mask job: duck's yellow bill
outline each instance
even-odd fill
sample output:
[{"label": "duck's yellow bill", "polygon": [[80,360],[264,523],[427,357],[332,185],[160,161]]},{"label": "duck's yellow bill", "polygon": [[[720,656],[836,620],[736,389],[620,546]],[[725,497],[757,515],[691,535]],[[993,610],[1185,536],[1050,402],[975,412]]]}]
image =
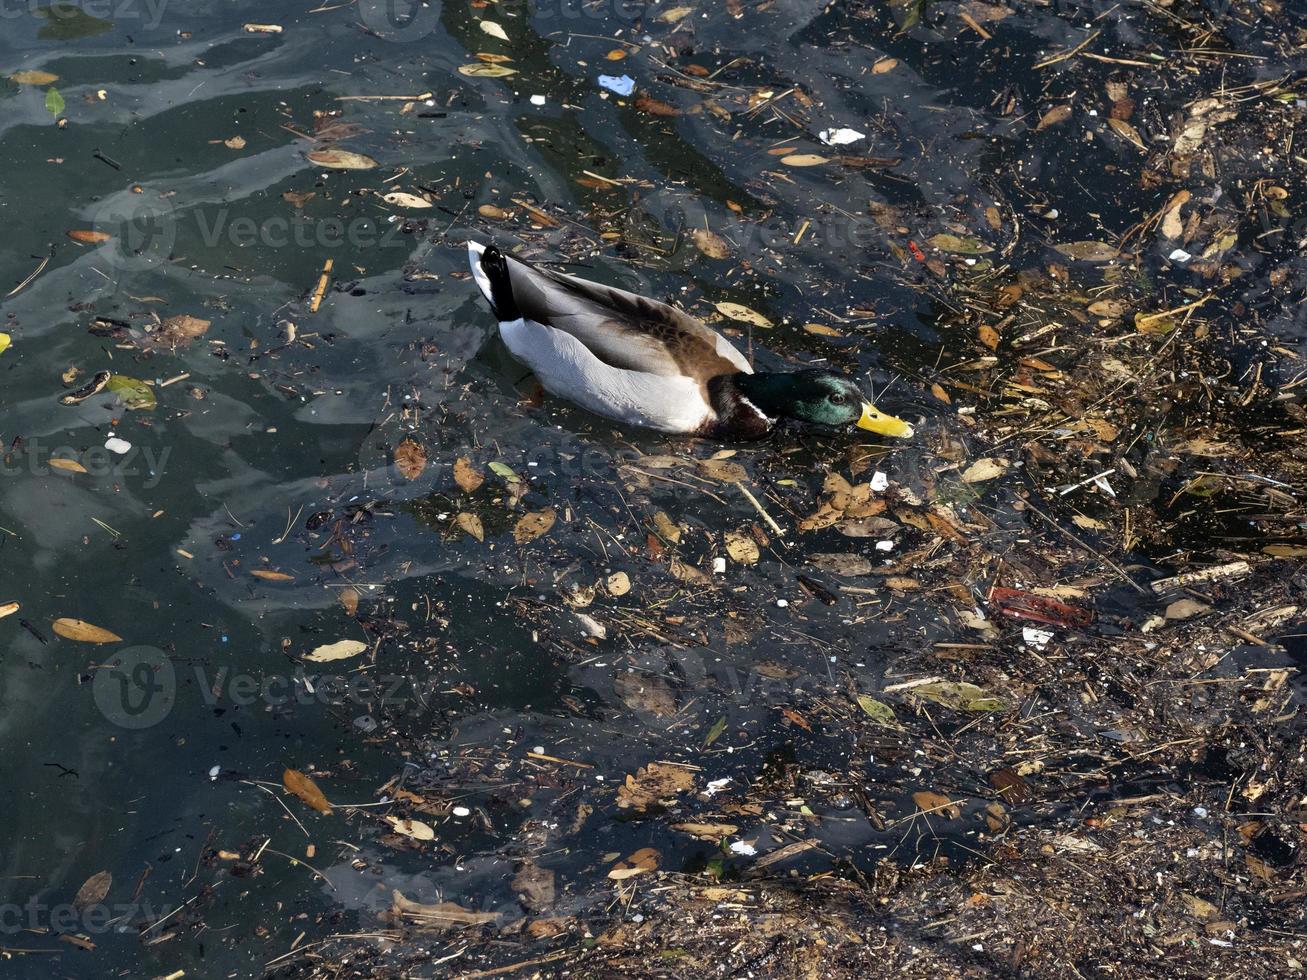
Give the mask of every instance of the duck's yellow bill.
[{"label": "duck's yellow bill", "polygon": [[912,425],[896,417],[881,412],[871,404],[864,401],[862,415],[856,424],[859,428],[890,437],[909,438],[913,436],[914,430]]}]

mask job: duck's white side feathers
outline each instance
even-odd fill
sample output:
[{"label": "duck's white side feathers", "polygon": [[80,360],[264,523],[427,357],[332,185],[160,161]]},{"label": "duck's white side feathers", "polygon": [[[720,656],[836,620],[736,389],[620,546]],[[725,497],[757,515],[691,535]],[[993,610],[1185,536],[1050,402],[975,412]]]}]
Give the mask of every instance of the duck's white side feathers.
[{"label": "duck's white side feathers", "polygon": [[565,398],[594,413],[625,423],[671,432],[693,432],[712,419],[714,414],[699,383],[691,378],[656,374],[616,367],[600,359],[583,343],[565,331],[527,319],[499,322],[500,333],[509,350],[532,369],[544,388],[557,396]]}]

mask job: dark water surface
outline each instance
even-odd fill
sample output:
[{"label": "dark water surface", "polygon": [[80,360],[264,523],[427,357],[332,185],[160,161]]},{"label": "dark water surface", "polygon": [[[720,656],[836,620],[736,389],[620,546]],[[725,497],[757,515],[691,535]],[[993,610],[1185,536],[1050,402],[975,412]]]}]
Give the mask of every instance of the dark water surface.
[{"label": "dark water surface", "polygon": [[[541,405],[491,335],[492,323],[465,274],[465,239],[496,240],[709,315],[715,302],[743,303],[778,324],[769,331],[721,321],[764,367],[818,360],[881,384],[897,374],[890,409],[950,425],[921,380],[940,357],[943,305],[911,251],[939,232],[986,235],[986,209],[997,209],[1009,231],[982,263],[1041,253],[1048,243],[1119,236],[1154,199],[1115,171],[1135,159],[1128,145],[1030,132],[1047,105],[1031,61],[1082,42],[1096,9],[1038,10],[991,23],[987,45],[953,15],[912,23],[913,5],[701,2],[676,26],[658,19],[672,4],[435,2],[409,11],[401,4],[105,0],[77,12],[6,4],[0,28],[4,72],[49,71],[53,83],[0,82],[0,292],[19,284],[48,256],[42,275],[2,306],[13,347],[0,355],[0,435],[9,454],[0,484],[0,599],[23,607],[0,622],[0,782],[6,789],[0,852],[1,947],[42,951],[0,966],[7,976],[252,976],[298,940],[373,928],[392,891],[479,908],[510,908],[514,849],[557,815],[494,779],[496,754],[535,751],[592,765],[579,779],[615,779],[675,744],[701,745],[719,717],[728,732],[702,753],[706,779],[730,770],[727,748],[763,767],[770,747],[749,737],[768,708],[765,684],[852,674],[878,680],[900,646],[956,637],[928,615],[900,621],[886,606],[812,606],[799,618],[777,602],[804,598],[784,560],[732,568],[721,592],[690,586],[646,612],[643,521],[659,509],[692,530],[685,559],[709,571],[708,533],[760,519],[731,483],[646,480],[637,521],[616,470],[642,453],[709,456],[714,448],[621,430],[550,400]],[[810,433],[741,452],[771,498],[811,501],[812,459],[842,452],[841,436]],[[447,806],[434,853],[383,846],[379,788],[398,772]],[[626,624],[621,642],[592,644],[562,598],[622,570],[638,585],[600,619]],[[623,679],[633,664],[646,676],[718,678],[711,694],[681,697],[674,718],[635,709]],[[542,542],[518,548],[503,500],[515,491],[492,461],[530,482],[520,509],[557,508],[559,526]],[[648,842],[646,832],[593,818],[587,846],[555,862],[602,878],[601,856]],[[103,371],[152,383],[153,408],[131,409],[112,391],[66,406],[58,398]],[[322,818],[280,792],[283,768],[315,770],[333,803],[368,805]],[[305,159],[313,137],[377,160],[372,170],[330,171]],[[64,616],[112,630],[123,642],[94,646],[55,637],[50,623]],[[853,816],[824,827],[829,847],[889,846]],[[158,342],[158,322],[184,313],[212,324],[190,343]],[[369,645],[362,658],[316,667],[299,657],[343,638]],[[406,435],[424,444],[430,466],[410,482],[390,462]],[[1129,13],[1103,20],[1107,51],[1144,44]],[[503,79],[459,75],[481,53],[510,55],[516,74]],[[450,468],[464,455],[488,475],[484,489],[460,495]],[[69,913],[81,883],[102,870],[113,874],[109,894]],[[704,257],[689,232],[707,226],[727,240],[731,260]],[[471,499],[484,512],[484,544],[452,526]],[[877,462],[911,485],[916,449],[908,445]],[[805,168],[784,163],[777,149],[857,158]],[[634,77],[637,96],[624,100],[600,90],[599,74]],[[260,855],[257,874],[237,875],[216,849]],[[825,147],[817,134],[847,126],[865,135],[845,148]],[[385,203],[388,193],[427,194],[435,206],[418,211]],[[333,282],[317,313],[308,300],[328,258]],[[85,935],[95,949],[76,949],[47,930]],[[87,474],[53,470],[51,457],[81,460]],[[65,102],[62,127],[45,103],[52,86]],[[108,241],[78,245],[69,230],[106,232]],[[723,627],[732,608],[747,622],[737,638]],[[481,17],[502,25],[507,43],[477,27]],[[362,596],[355,617],[339,601],[348,588]],[[279,34],[245,33],[248,22],[281,25]],[[102,448],[112,436],[132,444],[126,456]],[[522,201],[553,217],[536,226]]]}]

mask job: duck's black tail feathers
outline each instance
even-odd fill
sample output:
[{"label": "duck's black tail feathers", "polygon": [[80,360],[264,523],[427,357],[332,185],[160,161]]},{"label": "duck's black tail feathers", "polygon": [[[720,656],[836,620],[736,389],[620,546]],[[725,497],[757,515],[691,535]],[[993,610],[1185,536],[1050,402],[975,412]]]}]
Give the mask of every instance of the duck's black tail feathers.
[{"label": "duck's black tail feathers", "polygon": [[485,248],[480,260],[480,264],[489,281],[491,293],[491,304],[498,321],[505,322],[519,319],[522,315],[514,296],[508,260],[496,246],[491,245]]}]

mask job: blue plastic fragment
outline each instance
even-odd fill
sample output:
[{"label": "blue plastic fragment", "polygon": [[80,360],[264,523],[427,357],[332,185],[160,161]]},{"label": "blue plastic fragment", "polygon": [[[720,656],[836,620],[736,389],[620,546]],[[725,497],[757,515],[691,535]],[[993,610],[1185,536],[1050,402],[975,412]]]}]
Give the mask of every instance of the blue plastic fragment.
[{"label": "blue plastic fragment", "polygon": [[598,82],[600,86],[621,96],[630,96],[634,90],[635,84],[634,79],[626,75],[619,76],[599,75]]}]

